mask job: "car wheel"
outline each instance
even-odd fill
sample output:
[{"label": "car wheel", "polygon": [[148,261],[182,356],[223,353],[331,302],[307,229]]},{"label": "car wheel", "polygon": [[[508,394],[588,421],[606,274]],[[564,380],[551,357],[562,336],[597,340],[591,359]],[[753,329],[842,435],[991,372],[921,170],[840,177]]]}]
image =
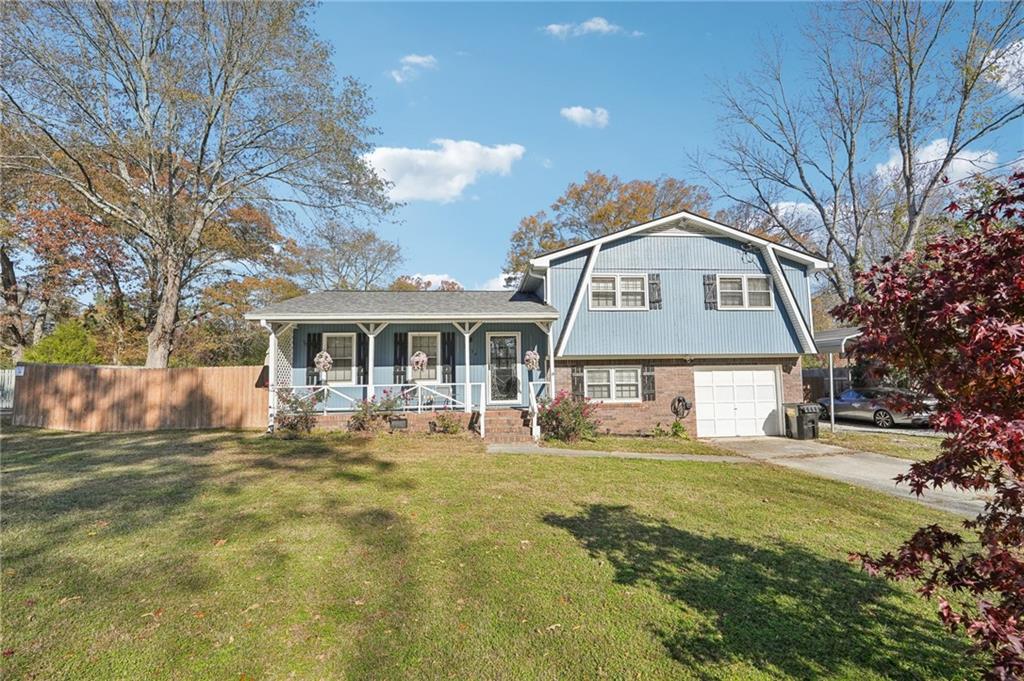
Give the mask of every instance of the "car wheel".
[{"label": "car wheel", "polygon": [[891,428],[894,424],[894,419],[891,413],[883,409],[880,409],[874,413],[873,419],[876,426],[880,428]]},{"label": "car wheel", "polygon": [[819,413],[819,421],[829,421],[830,419],[828,408],[824,406],[820,406]]}]

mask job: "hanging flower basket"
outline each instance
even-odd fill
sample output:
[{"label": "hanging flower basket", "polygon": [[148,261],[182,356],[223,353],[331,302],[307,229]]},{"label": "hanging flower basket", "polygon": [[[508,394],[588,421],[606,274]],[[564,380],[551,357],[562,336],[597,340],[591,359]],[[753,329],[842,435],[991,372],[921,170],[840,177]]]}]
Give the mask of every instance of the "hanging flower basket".
[{"label": "hanging flower basket", "polygon": [[334,365],[334,359],[327,350],[320,350],[313,359],[313,366],[322,378],[327,378],[327,374]]},{"label": "hanging flower basket", "polygon": [[527,370],[532,371],[538,370],[540,366],[540,354],[535,350],[528,350],[524,356],[524,364]]},{"label": "hanging flower basket", "polygon": [[414,371],[421,371],[426,369],[429,361],[428,356],[421,351],[417,351],[411,356],[410,361],[411,366]]}]

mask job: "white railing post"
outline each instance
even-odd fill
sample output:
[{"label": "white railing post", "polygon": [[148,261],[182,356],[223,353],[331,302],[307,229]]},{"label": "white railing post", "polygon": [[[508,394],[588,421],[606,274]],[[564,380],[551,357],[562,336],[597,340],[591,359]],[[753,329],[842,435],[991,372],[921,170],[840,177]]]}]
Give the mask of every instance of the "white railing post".
[{"label": "white railing post", "polygon": [[375,341],[376,333],[368,334],[368,345],[367,374],[366,378],[367,390],[366,400],[373,400],[375,391],[374,384],[374,363]]},{"label": "white railing post", "polygon": [[480,435],[483,440],[486,436],[486,384],[480,384]]}]

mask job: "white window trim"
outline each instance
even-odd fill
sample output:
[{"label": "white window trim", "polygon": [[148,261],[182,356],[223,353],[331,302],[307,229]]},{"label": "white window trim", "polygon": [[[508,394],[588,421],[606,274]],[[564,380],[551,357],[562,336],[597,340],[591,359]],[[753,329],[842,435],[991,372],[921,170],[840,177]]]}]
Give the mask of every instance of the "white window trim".
[{"label": "white window trim", "polygon": [[[441,332],[427,332],[419,331],[417,332],[408,332],[408,345],[409,363],[406,368],[406,375],[407,381],[414,383],[427,384],[439,384],[442,376],[441,371]],[[433,365],[428,364],[428,369],[433,368],[434,372],[434,378],[430,379],[412,379],[411,357],[413,353],[413,337],[434,337],[436,341],[437,353],[436,360]]]},{"label": "white window trim", "polygon": [[[490,404],[522,404],[523,396],[522,363],[520,359],[522,350],[522,343],[521,332],[517,331],[493,331],[485,333],[486,355],[487,402]],[[490,340],[492,336],[514,336],[516,339],[516,372],[518,387],[518,391],[517,395],[514,399],[504,400],[496,400],[491,397],[490,371],[491,359],[491,345]]]},{"label": "white window trim", "polygon": [[[716,287],[717,303],[718,309],[727,311],[734,310],[775,310],[774,291],[774,279],[771,275],[763,274],[724,274],[720,273],[716,275]],[[740,279],[742,283],[741,285],[743,302],[743,306],[724,306],[722,303],[722,291],[721,278]],[[749,289],[747,282],[750,279],[767,279],[769,284],[768,289],[770,304],[767,306],[750,306],[748,297]]]},{"label": "white window trim", "polygon": [[[643,379],[642,368],[639,366],[597,365],[584,367],[584,396],[596,402],[603,403],[640,403],[643,399]],[[636,370],[638,379],[637,385],[638,389],[638,396],[635,398],[616,398],[616,387],[615,372],[620,370]],[[588,376],[590,371],[597,370],[609,370],[609,378],[610,398],[589,398],[589,391],[590,383]]]},{"label": "white window trim", "polygon": [[353,332],[327,332],[322,334],[322,345],[321,350],[326,352],[328,337],[350,337],[352,341],[351,374],[352,377],[350,381],[327,381],[327,385],[343,385],[347,386],[356,385],[358,380],[357,361],[357,334]]},{"label": "white window trim", "polygon": [[[591,274],[588,282],[588,309],[595,311],[646,311],[650,309],[648,273],[611,273],[601,272]],[[621,278],[639,278],[643,280],[644,307],[622,307],[621,302],[622,289],[621,284]],[[615,305],[611,307],[595,307],[593,303],[593,296],[594,292],[592,284],[595,278],[611,278],[615,280]]]}]

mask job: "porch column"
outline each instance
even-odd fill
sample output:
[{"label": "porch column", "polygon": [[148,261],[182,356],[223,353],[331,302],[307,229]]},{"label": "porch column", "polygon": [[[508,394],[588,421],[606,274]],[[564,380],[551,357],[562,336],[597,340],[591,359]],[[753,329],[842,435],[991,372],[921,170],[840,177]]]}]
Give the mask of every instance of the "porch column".
[{"label": "porch column", "polygon": [[277,336],[272,325],[265,320],[260,320],[260,324],[269,332],[268,349],[268,422],[267,431],[271,433],[274,431],[277,400],[277,378],[276,376],[278,347],[277,346]]},{"label": "porch column", "polygon": [[375,339],[375,338],[384,328],[388,326],[388,322],[383,323],[370,323],[366,325],[359,323],[356,324],[368,337],[367,375],[366,379],[367,395],[366,399],[373,399],[375,387],[374,382]]},{"label": "porch column", "polygon": [[[471,325],[467,320],[466,322],[453,322],[453,325],[464,335],[464,411],[468,413],[472,408],[471,382],[470,373],[471,369],[470,346],[470,342],[471,334],[480,327],[481,321]],[[484,399],[484,388],[481,392],[481,403]]]}]

